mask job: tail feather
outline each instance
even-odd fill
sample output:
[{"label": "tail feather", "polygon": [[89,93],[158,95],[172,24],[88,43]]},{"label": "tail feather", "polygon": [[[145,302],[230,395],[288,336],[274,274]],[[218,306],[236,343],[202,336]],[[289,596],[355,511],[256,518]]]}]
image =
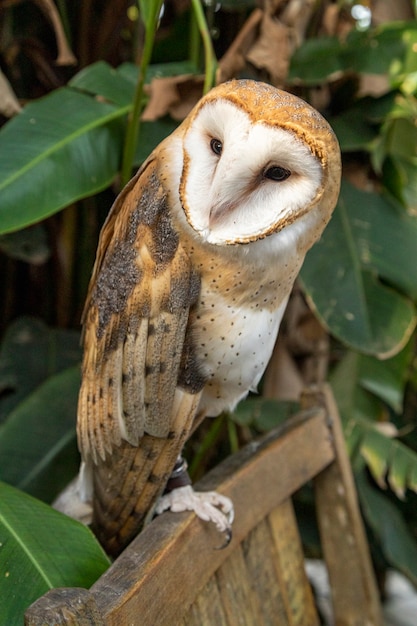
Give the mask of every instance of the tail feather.
[{"label": "tail feather", "polygon": [[107,552],[116,557],[133,538],[151,515],[158,499],[163,492],[176,461],[190,432],[199,397],[182,392],[178,392],[179,397],[175,403],[176,413],[170,432],[166,438],[144,434],[137,448],[124,440],[105,460],[99,459],[94,468],[94,498],[93,529]]}]

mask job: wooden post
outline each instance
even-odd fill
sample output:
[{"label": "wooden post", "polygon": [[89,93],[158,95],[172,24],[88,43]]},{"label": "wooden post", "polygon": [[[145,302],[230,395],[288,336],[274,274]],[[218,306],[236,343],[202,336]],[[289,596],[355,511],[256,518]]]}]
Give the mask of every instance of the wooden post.
[{"label": "wooden post", "polygon": [[352,470],[347,452],[338,411],[332,392],[327,385],[319,390],[307,390],[302,399],[302,407],[324,406],[328,415],[330,431],[333,437],[333,444],[336,453],[334,462],[315,477],[316,505],[319,529],[324,557],[328,570],[333,606],[335,626],[382,626],[382,618],[378,593],[368,545],[358,503]]}]

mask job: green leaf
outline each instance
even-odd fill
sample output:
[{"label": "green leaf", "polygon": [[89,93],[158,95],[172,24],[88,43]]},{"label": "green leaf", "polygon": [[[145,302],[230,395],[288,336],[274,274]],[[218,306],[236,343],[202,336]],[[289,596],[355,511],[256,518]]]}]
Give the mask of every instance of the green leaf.
[{"label": "green leaf", "polygon": [[[124,63],[119,68],[115,69],[105,62],[100,61],[85,68],[72,79],[69,84],[74,87],[105,99],[121,106],[131,105],[133,101],[136,83],[138,79],[138,66],[132,63]],[[152,122],[141,122],[140,131],[134,159],[134,165],[139,166],[157,146],[166,137],[178,126],[178,122],[168,117]],[[156,64],[149,66],[146,77],[146,82],[150,82],[153,78],[178,75],[188,73],[195,73],[196,69],[192,63],[185,61],[176,63]]]},{"label": "green leaf", "polygon": [[417,465],[413,465],[415,466],[411,467],[410,472],[408,478],[408,482],[413,490],[413,491],[417,492]]},{"label": "green leaf", "polygon": [[409,209],[411,213],[415,215],[417,212],[417,161],[416,157],[405,158],[399,157],[393,157],[392,161],[395,167],[396,172],[400,178],[401,188],[401,192],[399,196],[400,201]]},{"label": "green leaf", "polygon": [[0,483],[0,581],[1,615],[2,623],[8,626],[23,625],[23,613],[29,605],[51,588],[66,586],[90,587],[95,581],[109,566],[109,561],[101,548],[88,528],[56,511],[44,504],[4,483]]},{"label": "green leaf", "polygon": [[400,77],[407,74],[406,70],[414,67],[413,46],[417,27],[415,22],[395,22],[381,25],[376,28],[363,31],[351,30],[345,41],[341,42],[337,38],[325,37],[307,39],[292,57],[289,75],[289,79],[295,82],[300,81],[307,85],[319,84],[329,78],[339,77],[341,73],[348,72],[379,74],[389,74],[394,77],[395,82],[399,82]]},{"label": "green leaf", "polygon": [[328,37],[314,38],[305,40],[303,44],[296,50],[291,59],[288,79],[293,82],[300,81],[308,85],[313,85],[321,82],[330,76],[341,72],[345,69],[340,58],[341,44],[338,38]]},{"label": "green leaf", "polygon": [[398,498],[403,498],[406,490],[409,489],[415,490],[415,484],[409,480],[417,466],[417,452],[415,452],[397,440],[386,436],[385,434],[376,429],[375,424],[363,422],[361,425],[363,428],[363,436],[360,451],[375,479],[379,485],[384,486],[386,478]]},{"label": "green leaf", "polygon": [[182,61],[178,61],[166,63],[155,63],[148,66],[146,74],[146,82],[150,83],[153,78],[157,78],[178,76],[190,74],[198,75],[200,72],[199,68],[190,60],[186,60]]},{"label": "green leaf", "polygon": [[415,125],[415,121],[417,114],[417,106],[414,98],[398,98],[395,106],[382,128],[380,142],[377,153],[373,156],[375,162],[381,161],[381,157],[386,159],[383,165],[384,185],[415,215],[417,211],[417,129]]},{"label": "green leaf", "polygon": [[27,395],[33,391],[50,376],[81,362],[80,334],[75,331],[49,328],[41,321],[35,318],[23,317],[18,319],[9,326],[4,336],[0,349],[0,424],[22,401]]},{"label": "green leaf", "polygon": [[404,42],[407,47],[407,51],[402,70],[405,76],[409,75],[413,75],[413,82],[416,78],[417,66],[416,48],[417,40],[417,23],[414,21],[414,26],[410,24],[411,27],[404,32],[403,37]]},{"label": "green leaf", "polygon": [[363,115],[370,123],[377,124],[383,123],[388,116],[392,114],[392,111],[396,109],[398,96],[397,91],[390,91],[378,97],[368,96],[361,98],[359,98],[353,107],[359,116]]},{"label": "green leaf", "polygon": [[360,366],[362,355],[354,351],[348,351],[346,355],[331,372],[329,378],[341,416],[343,421],[345,433],[349,440],[351,433],[354,433],[353,442],[357,443],[357,433],[354,432],[358,423],[361,424],[363,420],[372,423],[382,418],[381,402],[372,394],[366,391],[360,383],[359,376]]},{"label": "green leaf", "polygon": [[98,95],[110,102],[123,107],[132,105],[137,77],[138,69],[136,65],[133,66],[136,72],[136,80],[131,80],[127,77],[104,61],[99,61],[86,67],[79,72],[67,83],[72,87],[93,95]]},{"label": "green leaf", "polygon": [[361,32],[353,30],[349,33],[344,47],[342,56],[344,65],[346,69],[351,69],[359,73],[382,74],[388,73],[393,64],[404,59],[407,49],[403,39],[404,30],[410,27],[404,23],[396,23],[398,24],[387,23],[376,28]]},{"label": "green leaf", "polygon": [[380,278],[387,280],[395,287],[416,296],[417,276],[417,266],[415,262],[415,242],[417,238],[417,218],[399,211],[385,199],[374,193],[362,192],[345,182],[342,186],[339,202],[332,218],[321,239],[308,254],[301,272],[301,279],[310,301],[324,324],[329,328],[331,333],[345,343],[364,353],[386,358],[395,354],[406,344],[416,324],[416,313],[412,302],[399,291],[382,283]]},{"label": "green leaf", "polygon": [[375,430],[371,424],[364,422],[362,431],[363,435],[360,450],[362,456],[365,460],[367,465],[376,481],[380,487],[385,488],[386,485],[385,480],[388,469],[388,464],[391,440],[383,436]]},{"label": "green leaf", "polygon": [[386,197],[374,193],[364,192],[345,182],[342,189],[341,201],[344,206],[346,216],[349,222],[358,261],[365,269],[374,270],[385,280],[410,296],[413,300],[417,300],[417,265],[415,261],[415,243],[417,239],[417,216],[407,213],[394,204]]},{"label": "green leaf", "polygon": [[[68,87],[59,89],[44,97],[25,106],[21,113],[4,125],[0,132],[0,189],[2,200],[0,207],[0,234],[14,231],[35,223],[51,215],[73,202],[101,191],[111,183],[119,169],[124,138],[126,115],[132,111],[138,70],[134,64],[126,63],[115,69],[101,61],[85,68],[72,78]],[[139,164],[166,135],[176,127],[174,122],[163,120],[144,129],[135,162]],[[153,77],[197,72],[193,63],[185,62],[157,64],[148,68],[146,78],[148,83]],[[145,3],[144,8],[152,12],[160,2]]]},{"label": "green leaf", "polygon": [[[355,462],[359,455],[360,447],[361,442],[363,437],[363,430],[355,419],[349,419],[345,425],[344,423],[344,434],[347,448],[349,452],[352,462],[353,467],[355,467]],[[361,463],[362,466],[362,460]]]},{"label": "green leaf", "polygon": [[380,132],[381,124],[399,107],[396,102],[398,95],[396,91],[391,91],[377,98],[368,96],[359,99],[351,106],[337,115],[327,118],[338,138],[342,152],[348,152],[362,150],[374,153],[376,148],[380,146]]},{"label": "green leaf", "polygon": [[402,413],[403,405],[403,398],[405,385],[408,377],[408,370],[413,358],[413,343],[411,340],[404,349],[391,359],[387,359],[382,361],[374,357],[362,355],[359,360],[359,383],[365,389],[371,392],[386,403],[398,414]]},{"label": "green leaf", "polygon": [[396,431],[395,427],[389,422],[381,420],[387,416],[386,411],[380,401],[376,397],[365,390],[363,381],[361,377],[366,369],[364,362],[369,360],[354,352],[350,352],[338,365],[331,374],[330,378],[335,397],[342,416],[345,436],[350,454],[356,465],[358,457],[364,459],[376,481],[382,487],[386,487],[386,480],[399,498],[403,498],[407,489],[416,490],[417,483],[415,479],[417,472],[417,453],[397,439],[392,436]]},{"label": "green leaf", "polygon": [[388,131],[389,136],[387,150],[388,153],[394,156],[405,159],[417,158],[417,150],[416,146],[417,140],[417,129],[414,122],[415,120],[404,118],[399,118],[391,120]]},{"label": "green leaf", "polygon": [[262,432],[270,430],[287,420],[290,416],[296,412],[299,407],[298,403],[280,401],[259,397],[257,398],[253,397],[245,400],[240,403],[230,417],[241,426],[251,426]]},{"label": "green leaf", "polygon": [[78,393],[80,384],[80,373],[78,365],[49,378],[19,404],[0,427],[0,457],[2,461],[0,468],[0,479],[9,483],[43,499],[51,501],[76,473],[79,463],[79,458],[76,452],[76,413]]},{"label": "green leaf", "polygon": [[16,230],[47,217],[70,203],[104,189],[113,180],[119,165],[123,131],[122,121],[130,107],[120,107],[96,99],[70,88],[62,88],[28,105],[0,130],[0,189],[2,200],[0,207],[0,233]]},{"label": "green leaf", "polygon": [[382,493],[370,485],[364,473],[362,472],[356,476],[361,505],[365,518],[371,527],[379,541],[385,557],[391,566],[405,574],[413,583],[417,585],[417,544],[406,525],[404,520],[396,506]]},{"label": "green leaf", "polygon": [[[199,70],[192,61],[187,60],[165,63],[154,63],[148,66],[146,72],[145,83],[150,83],[153,78],[158,78],[174,76],[178,76],[186,74],[198,74]],[[118,74],[135,85],[136,85],[139,75],[139,69],[137,65],[129,62],[124,62],[117,69]]]},{"label": "green leaf", "polygon": [[174,131],[178,124],[179,123],[168,117],[152,122],[142,122],[140,126],[139,136],[134,157],[134,164],[138,166],[143,163],[143,162],[162,140],[166,138],[170,133]]},{"label": "green leaf", "polygon": [[376,127],[371,125],[367,119],[363,110],[359,110],[355,107],[351,107],[339,115],[328,120],[337,136],[342,152],[349,152],[363,150],[369,150],[378,135]]},{"label": "green leaf", "polygon": [[388,478],[389,485],[394,492],[399,498],[404,499],[406,489],[409,488],[415,491],[417,486],[410,482],[409,483],[409,478],[412,474],[413,467],[417,467],[417,453],[402,445],[400,442],[394,441],[394,445],[390,452],[390,460]]}]

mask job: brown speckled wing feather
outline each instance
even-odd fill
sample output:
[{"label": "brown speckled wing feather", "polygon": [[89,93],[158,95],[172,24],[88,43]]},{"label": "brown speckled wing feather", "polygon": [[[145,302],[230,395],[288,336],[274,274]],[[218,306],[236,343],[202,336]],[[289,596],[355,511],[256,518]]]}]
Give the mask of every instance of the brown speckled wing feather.
[{"label": "brown speckled wing feather", "polygon": [[93,460],[95,524],[105,539],[115,535],[131,536],[131,531],[122,530],[124,526],[135,528],[161,491],[191,428],[201,388],[178,388],[178,380],[183,380],[190,343],[186,338],[190,308],[198,297],[200,283],[171,223],[167,197],[156,175],[156,163],[150,159],[117,199],[103,228],[84,316],[84,349],[83,378],[79,401],[78,420],[79,447],[84,460],[90,465]]}]

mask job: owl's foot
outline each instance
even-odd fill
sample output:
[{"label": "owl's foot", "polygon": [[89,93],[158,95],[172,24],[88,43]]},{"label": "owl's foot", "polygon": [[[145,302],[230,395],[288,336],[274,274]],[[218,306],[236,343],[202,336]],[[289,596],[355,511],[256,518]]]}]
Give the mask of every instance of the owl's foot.
[{"label": "owl's foot", "polygon": [[225,544],[219,547],[224,548],[230,543],[232,536],[232,524],[234,517],[233,503],[230,499],[214,491],[208,492],[195,492],[190,484],[185,486],[179,487],[161,497],[158,502],[155,511],[158,515],[168,509],[173,512],[194,511],[199,518],[205,521],[213,522],[218,530],[225,535]]}]

